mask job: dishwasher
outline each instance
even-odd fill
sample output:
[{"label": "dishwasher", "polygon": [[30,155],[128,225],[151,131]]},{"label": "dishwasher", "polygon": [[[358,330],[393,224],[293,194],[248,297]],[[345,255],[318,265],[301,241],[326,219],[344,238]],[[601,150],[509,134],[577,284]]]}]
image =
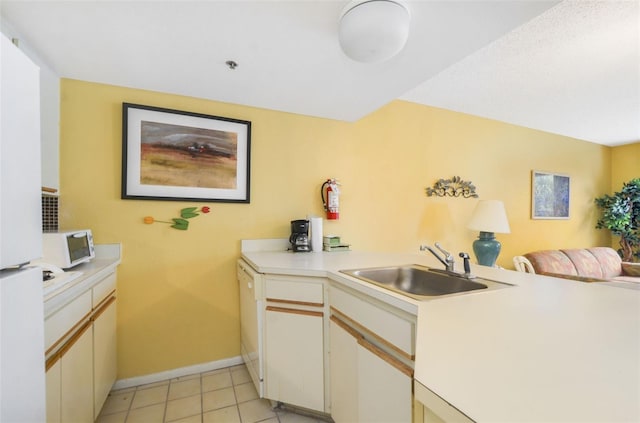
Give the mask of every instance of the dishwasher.
[{"label": "dishwasher", "polygon": [[263,351],[263,315],[262,311],[263,307],[261,274],[257,272],[243,260],[241,258],[237,263],[237,277],[239,285],[240,313],[241,354],[249,373],[258,393],[260,398],[264,398],[264,374]]}]

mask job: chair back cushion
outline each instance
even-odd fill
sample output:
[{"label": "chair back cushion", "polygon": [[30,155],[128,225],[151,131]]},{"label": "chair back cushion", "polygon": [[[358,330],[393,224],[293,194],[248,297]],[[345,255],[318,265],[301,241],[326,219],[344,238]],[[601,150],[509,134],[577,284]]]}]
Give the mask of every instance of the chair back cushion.
[{"label": "chair back cushion", "polygon": [[576,268],[573,264],[569,257],[559,250],[544,250],[525,254],[524,256],[530,261],[536,273],[542,273],[542,272],[573,275],[578,275]]},{"label": "chair back cushion", "polygon": [[622,267],[622,262],[621,258],[613,248],[607,247],[595,247],[588,249],[590,253],[594,255],[600,264],[602,271],[602,277],[605,279],[610,279],[619,276],[623,274]]},{"label": "chair back cushion", "polygon": [[561,251],[568,256],[573,263],[579,276],[598,278],[603,278],[603,271],[597,257],[587,249],[562,249]]}]

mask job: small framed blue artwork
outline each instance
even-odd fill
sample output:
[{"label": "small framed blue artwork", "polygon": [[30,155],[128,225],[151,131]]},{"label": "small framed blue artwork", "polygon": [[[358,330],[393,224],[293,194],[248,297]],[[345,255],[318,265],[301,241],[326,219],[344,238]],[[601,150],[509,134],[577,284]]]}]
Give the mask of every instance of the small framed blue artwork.
[{"label": "small framed blue artwork", "polygon": [[534,170],[532,172],[532,219],[569,219],[570,201],[570,177],[564,174],[552,173]]}]

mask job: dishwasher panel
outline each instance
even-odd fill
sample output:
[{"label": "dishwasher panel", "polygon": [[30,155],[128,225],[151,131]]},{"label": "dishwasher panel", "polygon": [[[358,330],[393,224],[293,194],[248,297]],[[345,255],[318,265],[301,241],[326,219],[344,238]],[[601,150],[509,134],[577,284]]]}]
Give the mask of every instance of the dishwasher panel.
[{"label": "dishwasher panel", "polygon": [[263,352],[263,317],[261,312],[263,305],[263,301],[261,297],[261,275],[253,270],[244,260],[238,260],[237,269],[237,274],[239,286],[240,308],[241,353],[249,373],[258,393],[260,398],[264,398],[264,363],[262,362]]}]

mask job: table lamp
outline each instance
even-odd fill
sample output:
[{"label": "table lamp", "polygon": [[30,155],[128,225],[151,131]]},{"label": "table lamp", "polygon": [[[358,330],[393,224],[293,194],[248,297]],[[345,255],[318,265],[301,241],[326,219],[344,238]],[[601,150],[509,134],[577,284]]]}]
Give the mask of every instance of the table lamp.
[{"label": "table lamp", "polygon": [[477,260],[478,264],[493,267],[500,252],[501,248],[501,243],[495,239],[494,233],[510,233],[510,229],[503,202],[498,200],[480,200],[477,205],[467,226],[470,229],[480,231],[479,238],[473,242],[473,250]]}]

